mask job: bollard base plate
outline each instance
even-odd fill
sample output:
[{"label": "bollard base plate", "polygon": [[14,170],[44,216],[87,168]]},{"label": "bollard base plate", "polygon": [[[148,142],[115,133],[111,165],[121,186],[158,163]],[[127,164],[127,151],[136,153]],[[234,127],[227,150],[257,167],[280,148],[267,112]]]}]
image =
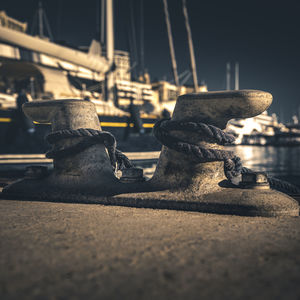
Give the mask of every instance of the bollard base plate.
[{"label": "bollard base plate", "polygon": [[175,193],[163,191],[164,192],[158,192],[131,194],[119,195],[114,197],[118,201],[122,201],[125,203],[130,203],[136,207],[144,207],[162,209],[170,209],[201,212],[206,213],[227,214],[231,215],[250,216],[275,217],[278,216],[299,216],[299,206],[297,201],[286,194],[273,190],[261,190],[226,188],[224,191],[211,193],[196,197],[180,197]]},{"label": "bollard base plate", "polygon": [[163,191],[123,194],[115,196],[99,196],[88,191],[83,192],[57,189],[53,186],[46,185],[42,186],[29,188],[29,182],[25,186],[19,182],[5,188],[1,194],[1,198],[8,199],[16,199],[34,201],[98,204],[122,206],[142,208],[163,209],[190,211],[209,213],[249,216],[273,217],[278,216],[299,216],[299,206],[297,201],[285,194],[274,190],[262,190],[229,188],[222,188],[217,191],[201,195],[195,197],[189,193],[172,191]]}]

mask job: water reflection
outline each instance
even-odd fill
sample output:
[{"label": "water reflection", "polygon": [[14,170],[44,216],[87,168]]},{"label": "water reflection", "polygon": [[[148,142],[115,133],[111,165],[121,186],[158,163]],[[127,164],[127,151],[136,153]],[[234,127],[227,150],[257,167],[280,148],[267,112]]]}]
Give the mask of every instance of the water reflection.
[{"label": "water reflection", "polygon": [[266,171],[269,175],[284,179],[289,181],[300,186],[300,147],[281,147],[263,146],[265,147],[257,146],[248,146],[232,146],[226,147],[226,149],[233,151],[241,158],[244,166],[252,169],[255,171]]}]

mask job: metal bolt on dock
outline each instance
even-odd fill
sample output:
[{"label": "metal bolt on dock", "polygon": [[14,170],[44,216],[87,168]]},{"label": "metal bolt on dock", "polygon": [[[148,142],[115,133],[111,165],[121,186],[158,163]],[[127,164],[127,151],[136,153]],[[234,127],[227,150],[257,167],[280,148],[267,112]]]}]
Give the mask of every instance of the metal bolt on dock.
[{"label": "metal bolt on dock", "polygon": [[30,166],[26,168],[25,173],[25,178],[30,178],[34,179],[43,178],[47,176],[48,172],[48,168],[45,166]]},{"label": "metal bolt on dock", "polygon": [[120,179],[121,182],[125,183],[129,183],[140,182],[145,181],[145,177],[143,175],[143,170],[142,168],[138,168],[134,167],[135,168],[130,168],[122,170],[122,176]]},{"label": "metal bolt on dock", "polygon": [[263,172],[248,172],[250,173],[246,173],[242,174],[242,176],[241,187],[249,189],[269,189],[270,187],[268,180],[267,174]]}]

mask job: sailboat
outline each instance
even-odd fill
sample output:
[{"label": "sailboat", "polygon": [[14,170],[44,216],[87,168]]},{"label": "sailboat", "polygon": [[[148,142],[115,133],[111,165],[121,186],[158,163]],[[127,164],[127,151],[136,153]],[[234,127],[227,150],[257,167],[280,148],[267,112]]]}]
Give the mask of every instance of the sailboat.
[{"label": "sailboat", "polygon": [[[38,10],[39,24],[39,34],[34,36],[27,34],[27,23],[21,22],[8,16],[4,11],[0,12],[0,122],[0,133],[2,139],[10,123],[14,121],[13,117],[16,106],[17,91],[25,88],[30,100],[55,99],[85,99],[91,101],[95,104],[103,129],[111,131],[120,138],[119,131],[135,124],[128,124],[129,113],[128,108],[131,103],[138,106],[141,110],[142,125],[146,132],[150,132],[156,120],[161,117],[163,111],[172,112],[178,95],[194,91],[186,87],[178,84],[178,79],[174,85],[166,81],[162,81],[151,83],[146,75],[141,81],[132,81],[130,72],[131,68],[129,52],[114,49],[113,20],[113,0],[103,0],[106,16],[106,46],[104,52],[99,41],[92,40],[90,46],[84,51],[55,43],[44,33],[44,23],[47,18],[43,19],[44,11],[40,2]],[[195,69],[192,75],[195,76]]]},{"label": "sailboat", "polygon": [[[2,11],[0,15],[1,20],[0,33],[0,52],[1,62],[0,73],[2,85],[2,94],[16,91],[20,85],[26,86],[29,90],[33,99],[44,99],[75,98],[90,97],[92,101],[98,99],[107,100],[108,104],[114,100],[112,91],[114,84],[126,84],[138,89],[136,93],[140,93],[139,98],[143,100],[151,100],[151,94],[147,93],[147,87],[151,92],[151,86],[131,82],[129,71],[130,67],[129,54],[124,51],[115,51],[113,47],[113,29],[112,14],[107,20],[107,38],[106,53],[102,53],[100,43],[95,40],[92,41],[87,53],[79,50],[57,44],[51,41],[41,31],[39,36],[31,36],[26,33],[27,24],[20,22],[9,17]],[[112,0],[107,0],[107,12],[112,11]],[[111,107],[103,113],[111,112],[114,116],[119,110],[114,110]],[[6,105],[3,100],[1,104]],[[149,96],[144,98],[144,94]],[[43,9],[40,5],[39,10]],[[99,104],[96,100],[95,105]],[[102,114],[100,105],[100,114]],[[106,88],[102,87],[106,84]]]},{"label": "sailboat", "polygon": [[151,129],[160,112],[155,103],[158,98],[150,83],[132,81],[130,71],[130,59],[128,51],[114,50],[112,10],[113,0],[106,0],[106,52],[102,51],[102,47],[99,41],[93,40],[86,52],[52,42],[42,31],[44,21],[42,17],[44,13],[40,3],[39,8],[39,36],[32,36],[27,33],[27,24],[9,17],[4,11],[0,11],[0,126],[0,134],[4,135],[7,128],[14,119],[14,111],[16,107],[16,99],[18,91],[25,88],[30,100],[55,99],[85,99],[91,101],[95,104],[103,128],[112,131],[117,128],[124,130],[128,126],[127,121],[129,114],[127,108],[131,102],[136,105],[155,108],[149,114],[149,109],[142,114],[144,127],[146,131]]}]

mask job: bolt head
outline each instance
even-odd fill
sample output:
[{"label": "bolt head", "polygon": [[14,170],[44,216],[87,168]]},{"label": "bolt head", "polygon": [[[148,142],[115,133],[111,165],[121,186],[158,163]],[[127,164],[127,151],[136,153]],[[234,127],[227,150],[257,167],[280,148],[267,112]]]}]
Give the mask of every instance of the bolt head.
[{"label": "bolt head", "polygon": [[25,169],[25,178],[38,179],[46,177],[48,173],[48,168],[45,166],[30,166]]},{"label": "bolt head", "polygon": [[140,168],[132,167],[134,168],[130,168],[122,170],[122,176],[120,179],[121,182],[127,183],[140,182],[145,180],[144,176],[143,175],[143,170],[144,169]]},{"label": "bolt head", "polygon": [[242,174],[242,178],[241,185],[243,188],[254,189],[269,189],[269,184],[267,176],[267,174],[263,172],[253,172],[249,173],[246,173]]}]

